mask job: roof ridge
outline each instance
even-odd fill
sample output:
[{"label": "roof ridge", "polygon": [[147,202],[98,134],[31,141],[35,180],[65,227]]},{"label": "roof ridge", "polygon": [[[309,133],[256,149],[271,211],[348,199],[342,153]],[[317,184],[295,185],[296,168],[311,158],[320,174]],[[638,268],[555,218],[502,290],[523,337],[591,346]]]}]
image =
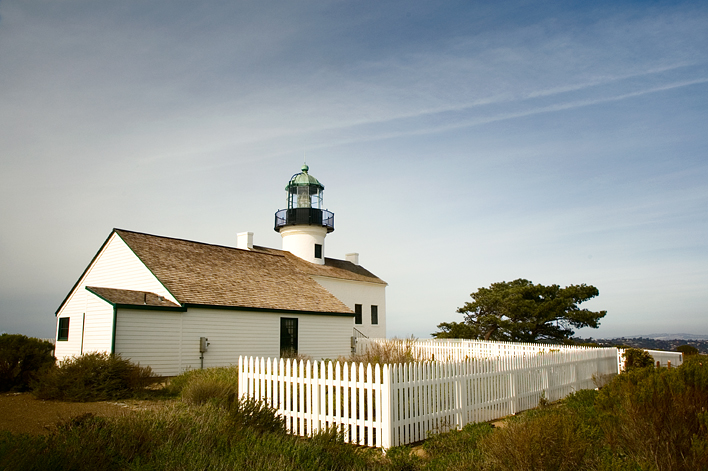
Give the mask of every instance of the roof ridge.
[{"label": "roof ridge", "polygon": [[[230,246],[223,245],[204,242],[181,238],[157,235],[148,233],[123,229],[118,228],[114,228],[112,232],[120,233],[120,232],[152,237],[168,240],[191,243],[205,246],[222,248],[226,249],[237,250],[245,252],[257,253],[263,255],[269,255],[282,257],[285,255],[281,254],[271,253],[263,251],[257,251]],[[265,249],[282,251],[283,250],[259,246],[253,246],[256,247],[261,247]]]}]

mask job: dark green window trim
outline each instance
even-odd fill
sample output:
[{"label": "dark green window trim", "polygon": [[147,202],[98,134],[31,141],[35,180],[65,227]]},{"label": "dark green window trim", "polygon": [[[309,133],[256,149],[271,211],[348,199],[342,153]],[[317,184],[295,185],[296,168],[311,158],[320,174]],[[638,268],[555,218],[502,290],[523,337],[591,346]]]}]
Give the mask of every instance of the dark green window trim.
[{"label": "dark green window trim", "polygon": [[118,307],[114,305],[113,308],[113,322],[112,329],[111,350],[111,354],[115,354],[116,336]]},{"label": "dark green window trim", "polygon": [[298,318],[286,318],[282,317],[280,320],[280,357],[291,357],[298,354]]},{"label": "dark green window trim", "polygon": [[372,305],[371,308],[371,324],[373,325],[377,325],[378,323],[378,306],[376,305]]},{"label": "dark green window trim", "polygon": [[320,244],[315,244],[314,247],[314,257],[318,259],[322,259],[322,245]]},{"label": "dark green window trim", "polygon": [[60,317],[58,321],[57,341],[68,341],[69,335],[69,325],[70,317]]},{"label": "dark green window trim", "polygon": [[362,305],[360,304],[355,304],[355,324],[359,325],[362,324]]}]

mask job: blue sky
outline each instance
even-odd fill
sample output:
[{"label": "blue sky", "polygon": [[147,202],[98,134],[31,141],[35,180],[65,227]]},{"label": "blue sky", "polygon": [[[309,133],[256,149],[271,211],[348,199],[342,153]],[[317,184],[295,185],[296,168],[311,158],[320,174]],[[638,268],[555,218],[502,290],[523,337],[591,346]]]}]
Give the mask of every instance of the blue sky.
[{"label": "blue sky", "polygon": [[327,237],[326,256],[338,258],[356,250],[363,265],[387,281],[388,335],[427,337],[442,322],[462,319],[455,311],[479,287],[522,277],[542,284],[593,284],[601,295],[582,306],[609,311],[599,330],[581,330],[580,335],[601,337],[669,332],[708,333],[708,5],[704,2],[420,2],[326,1],[318,2],[64,1],[0,1],[0,331],[51,338],[55,311],[113,227],[233,246],[238,232],[253,231],[256,244],[280,248],[280,236],[272,230],[274,213],[285,205],[284,185],[306,158],[312,172],[325,186],[324,205],[336,214],[336,231]]}]

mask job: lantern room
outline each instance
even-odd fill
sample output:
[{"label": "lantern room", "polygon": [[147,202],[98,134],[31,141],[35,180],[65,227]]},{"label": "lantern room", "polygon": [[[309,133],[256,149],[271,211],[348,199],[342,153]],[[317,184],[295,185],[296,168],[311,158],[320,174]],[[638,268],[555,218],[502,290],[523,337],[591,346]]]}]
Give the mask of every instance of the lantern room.
[{"label": "lantern room", "polygon": [[304,163],[300,172],[291,177],[286,187],[287,199],[287,208],[277,211],[275,215],[275,230],[281,234],[283,245],[283,249],[303,259],[316,264],[324,264],[324,240],[327,234],[334,231],[334,214],[322,208],[324,186],[313,176],[308,173],[309,167]]},{"label": "lantern room", "polygon": [[325,227],[328,233],[334,231],[334,214],[322,208],[324,186],[313,176],[308,173],[309,167],[304,163],[300,172],[292,176],[285,189],[287,194],[287,209],[279,210],[275,216],[275,231],[280,232],[284,226],[297,225],[312,225]]}]

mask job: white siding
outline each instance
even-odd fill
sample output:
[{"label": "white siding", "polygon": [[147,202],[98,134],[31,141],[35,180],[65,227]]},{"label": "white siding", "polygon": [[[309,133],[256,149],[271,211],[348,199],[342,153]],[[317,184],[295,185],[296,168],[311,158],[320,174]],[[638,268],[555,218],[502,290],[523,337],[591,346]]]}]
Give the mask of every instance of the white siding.
[{"label": "white siding", "polygon": [[145,366],[151,366],[157,375],[168,376],[173,376],[182,372],[180,355],[182,312],[177,312],[145,310],[119,309],[117,314],[116,337],[115,351],[123,357]]},{"label": "white siding", "polygon": [[297,317],[299,326],[299,353],[311,356],[315,359],[336,359],[340,357],[347,357],[351,354],[352,318],[340,316],[300,315],[289,316],[283,315],[277,317]]},{"label": "white siding", "polygon": [[91,286],[154,292],[176,303],[177,301],[137,257],[119,236],[114,233],[109,239],[70,295],[56,317],[69,317],[69,339],[65,341],[57,341],[55,355],[60,360],[66,357],[81,354],[84,312],[86,320],[86,328],[83,332],[83,351],[110,351],[110,341],[112,334],[112,307],[110,316],[107,315],[107,303],[102,303],[84,287]]},{"label": "white siding", "polygon": [[[386,338],[386,316],[385,293],[386,285],[380,284],[347,280],[317,276],[312,276],[316,281],[351,309],[355,310],[355,304],[362,304],[362,324],[358,325],[354,325],[354,319],[351,320],[351,325],[362,333],[371,338]],[[378,325],[371,325],[371,308],[372,304],[378,306]]]},{"label": "white siding", "polygon": [[113,306],[89,292],[87,292],[86,300],[87,298],[85,322],[83,328],[83,346],[80,353],[97,352],[110,352],[112,340],[113,314]]},{"label": "white siding", "polygon": [[165,376],[176,375],[186,370],[200,368],[199,337],[208,337],[210,345],[204,356],[204,367],[236,365],[240,355],[271,357],[279,357],[280,337],[280,317],[298,318],[299,352],[317,359],[350,355],[351,317],[298,314],[287,314],[233,310],[195,308],[183,313],[125,309],[119,309],[116,332],[116,352],[141,364],[151,366],[156,373]]}]

